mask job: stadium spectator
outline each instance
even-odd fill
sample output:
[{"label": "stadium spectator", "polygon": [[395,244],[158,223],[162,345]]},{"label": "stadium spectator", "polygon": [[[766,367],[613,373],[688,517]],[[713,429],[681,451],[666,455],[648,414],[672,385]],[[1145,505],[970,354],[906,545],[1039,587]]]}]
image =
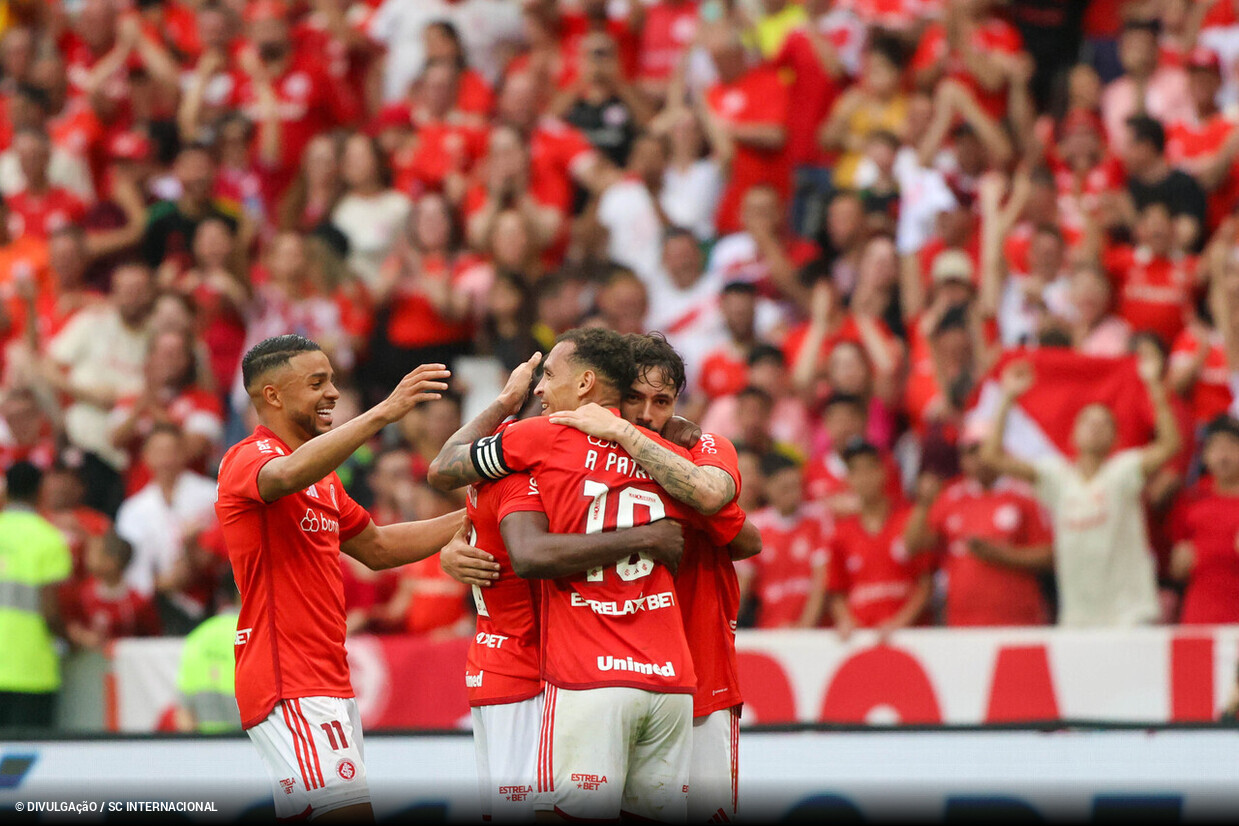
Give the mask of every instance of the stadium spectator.
[{"label": "stadium spectator", "polygon": [[355,133],[344,141],[340,166],[345,192],[334,206],[329,220],[346,236],[348,243],[347,265],[367,289],[375,290],[380,277],[380,267],[407,221],[413,205],[407,195],[392,188],[391,172],[381,150],[374,139],[362,133]]},{"label": "stadium spectator", "polygon": [[1155,359],[1143,358],[1139,373],[1152,399],[1156,415],[1156,439],[1145,448],[1112,453],[1117,434],[1113,413],[1102,404],[1087,405],[1076,415],[1072,439],[1078,456],[1073,463],[1055,455],[1028,462],[1011,456],[1002,449],[1007,416],[1014,402],[1030,387],[1035,377],[1028,362],[1011,363],[1002,374],[1002,398],[994,413],[993,427],[982,445],[981,461],[1000,474],[1032,482],[1036,497],[1050,513],[1054,536],[1054,562],[1059,598],[1058,624],[1062,627],[1122,627],[1155,622],[1160,615],[1154,563],[1141,502],[1143,483],[1176,454],[1182,444],[1178,426],[1161,382],[1161,366]]},{"label": "stadium spectator", "polygon": [[762,458],[761,469],[768,505],[750,516],[761,534],[762,554],[736,564],[740,583],[741,603],[753,596],[756,600],[756,628],[813,628],[821,624],[825,614],[828,558],[827,545],[832,528],[829,515],[804,499],[801,468],[792,460],[775,452]]},{"label": "stadium spectator", "polygon": [[0,550],[6,563],[0,571],[0,591],[3,595],[4,610],[0,610],[0,632],[5,642],[0,654],[0,728],[10,733],[13,729],[46,730],[53,728],[57,697],[61,684],[60,663],[51,635],[61,633],[63,626],[56,596],[57,586],[72,574],[72,560],[60,532],[35,512],[42,473],[28,462],[17,462],[6,469],[3,508],[0,512]]},{"label": "stadium spectator", "polygon": [[142,240],[142,258],[150,268],[162,270],[167,267],[175,276],[192,266],[192,244],[197,227],[206,219],[221,219],[236,229],[238,224],[237,215],[214,195],[216,164],[210,147],[192,144],[181,149],[174,164],[174,175],[179,192],[176,198],[157,203],[149,210],[147,223]]},{"label": "stadium spectator", "polygon": [[718,127],[717,121],[709,109],[699,103],[691,106],[683,100],[670,101],[649,125],[649,132],[666,140],[667,158],[659,191],[659,205],[669,224],[687,229],[701,242],[711,241],[716,235],[715,213],[734,154],[734,146],[728,133]]},{"label": "stadium spectator", "polygon": [[51,175],[52,150],[50,136],[39,126],[30,126],[19,130],[13,136],[12,149],[23,184],[5,193],[8,230],[11,236],[29,235],[45,239],[54,231],[82,220],[86,213],[86,205],[77,194],[57,183]]},{"label": "stadium spectator", "polygon": [[241,724],[235,696],[235,657],[234,652],[237,629],[238,608],[234,598],[216,614],[206,619],[186,635],[180,655],[176,679],[179,703],[175,715],[175,729],[180,732],[217,733],[240,730]]},{"label": "stadium spectator", "polygon": [[1124,22],[1119,41],[1119,57],[1124,75],[1107,83],[1102,94],[1101,105],[1106,137],[1112,149],[1121,156],[1125,154],[1129,140],[1125,130],[1127,118],[1142,112],[1165,123],[1191,118],[1191,97],[1188,92],[1188,77],[1181,66],[1172,66],[1158,60],[1158,22],[1152,19],[1132,18]]},{"label": "stadium spectator", "polygon": [[79,582],[86,576],[86,552],[90,542],[100,540],[112,528],[112,520],[102,513],[82,504],[84,496],[85,487],[77,470],[60,457],[43,474],[40,495],[40,514],[58,529],[64,537],[73,560],[73,582]]},{"label": "stadium spectator", "polygon": [[212,480],[189,469],[185,432],[171,421],[154,424],[143,441],[142,458],[152,480],[123,502],[116,515],[116,533],[133,546],[133,559],[125,570],[125,583],[144,596],[156,600],[164,626],[170,633],[184,634],[203,618],[213,596],[210,582],[204,580],[187,550],[187,539],[211,526],[216,491]]},{"label": "stadium spectator", "polygon": [[302,154],[299,172],[279,202],[277,229],[309,232],[328,220],[344,191],[340,167],[341,142],[333,134],[316,134],[307,144]]},{"label": "stadium spectator", "polygon": [[617,42],[610,35],[599,32],[583,36],[579,42],[579,78],[571,90],[552,103],[551,110],[580,131],[599,152],[618,168],[626,167],[634,142],[655,114],[653,106],[624,76]]},{"label": "stadium spectator", "polygon": [[57,449],[52,424],[34,390],[30,387],[14,386],[0,397],[0,469],[6,470],[16,462],[28,462],[46,473],[57,459]]},{"label": "stadium spectator", "polygon": [[113,640],[123,637],[157,636],[162,631],[158,613],[150,595],[140,593],[123,579],[133,554],[133,546],[112,530],[102,537],[93,538],[86,544],[86,579],[60,591],[60,604],[66,639],[77,647],[99,651]]},{"label": "stadium spectator", "polygon": [[1172,520],[1171,532],[1176,541],[1172,553],[1170,571],[1175,579],[1186,583],[1179,622],[1186,624],[1220,624],[1236,622],[1237,614],[1234,597],[1239,588],[1239,557],[1236,553],[1239,541],[1239,524],[1236,520],[1235,498],[1239,491],[1239,422],[1229,416],[1220,416],[1212,421],[1206,429],[1202,448],[1204,467],[1209,475],[1188,491]]},{"label": "stadium spectator", "polygon": [[64,412],[64,426],[69,443],[83,451],[82,474],[87,490],[85,503],[109,515],[114,514],[124,493],[120,477],[128,456],[110,442],[108,424],[111,408],[120,398],[141,392],[147,350],[148,320],[155,297],[151,269],[137,262],[123,265],[114,270],[108,299],[76,314],[50,342],[48,352],[51,362],[47,375],[52,386],[72,400]]},{"label": "stadium spectator", "polygon": [[855,514],[838,518],[828,544],[829,567],[828,584],[830,613],[837,631],[844,640],[858,627],[876,629],[881,640],[901,628],[924,624],[932,588],[931,564],[925,556],[910,556],[903,537],[912,509],[887,494],[888,470],[878,449],[862,439],[854,439],[842,448],[842,457],[847,467],[848,485],[859,502]]},{"label": "stadium spectator", "polygon": [[1124,159],[1127,175],[1127,187],[1137,214],[1152,202],[1162,202],[1167,206],[1175,223],[1174,232],[1174,248],[1185,251],[1198,251],[1203,245],[1207,224],[1205,192],[1192,176],[1181,170],[1170,166],[1165,155],[1166,135],[1162,123],[1148,116],[1135,115],[1127,119],[1126,126],[1129,135]]},{"label": "stadium spectator", "polygon": [[929,471],[918,479],[915,504],[903,535],[909,553],[940,552],[947,581],[945,624],[949,626],[1013,626],[1046,624],[1048,616],[1037,573],[1053,569],[1050,527],[1027,485],[998,476],[978,458],[985,435],[984,424],[977,420],[964,430],[959,443],[962,477],[944,486],[942,479]]}]

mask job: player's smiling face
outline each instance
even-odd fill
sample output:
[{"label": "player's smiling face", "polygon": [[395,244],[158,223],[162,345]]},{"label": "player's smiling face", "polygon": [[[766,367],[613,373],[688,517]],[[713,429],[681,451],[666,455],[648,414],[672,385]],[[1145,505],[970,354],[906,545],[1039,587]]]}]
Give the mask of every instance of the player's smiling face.
[{"label": "player's smiling face", "polygon": [[533,393],[540,398],[542,403],[542,413],[546,415],[566,410],[574,410],[581,406],[581,396],[579,392],[583,372],[571,357],[575,351],[575,344],[568,342],[560,342],[554,346],[543,364],[543,374]]},{"label": "player's smiling face", "polygon": [[621,403],[621,415],[626,420],[659,433],[674,414],[677,396],[674,385],[669,382],[660,381],[664,376],[661,369],[640,370],[638,377],[624,397]]},{"label": "player's smiling face", "polygon": [[334,374],[327,355],[320,351],[300,353],[291,359],[289,375],[281,389],[281,398],[289,421],[308,439],[327,432],[331,429],[334,409],[340,393],[334,384]]}]

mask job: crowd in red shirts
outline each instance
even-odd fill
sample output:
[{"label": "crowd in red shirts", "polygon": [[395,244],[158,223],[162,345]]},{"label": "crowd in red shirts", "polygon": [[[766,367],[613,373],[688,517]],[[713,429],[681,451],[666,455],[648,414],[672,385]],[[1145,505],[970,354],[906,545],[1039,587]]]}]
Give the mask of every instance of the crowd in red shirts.
[{"label": "crowd in red shirts", "polygon": [[[975,457],[984,435],[966,415],[981,377],[1009,348],[1061,347],[1092,356],[1121,356],[1150,341],[1160,348],[1186,446],[1178,462],[1150,479],[1146,494],[1167,623],[1239,622],[1239,423],[1232,418],[1239,343],[1239,3],[1231,0],[410,0],[10,0],[0,16],[0,459],[43,471],[43,514],[65,533],[77,567],[61,593],[70,641],[89,648],[121,634],[183,633],[226,601],[227,560],[212,513],[215,463],[253,423],[237,371],[244,349],[268,336],[295,330],[323,345],[344,389],[336,419],[374,403],[415,363],[448,362],[460,393],[422,406],[340,469],[348,489],[380,522],[427,518],[460,506],[424,483],[429,463],[472,405],[501,386],[509,370],[574,325],[663,332],[686,360],[689,381],[679,412],[737,443],[745,476],[741,502],[761,528],[766,550],[740,570],[750,625],[894,629],[916,625],[1024,625],[1054,622],[1053,532],[1031,489],[989,472]],[[432,562],[378,575],[344,560],[350,630],[454,635],[471,626],[467,593]]]}]

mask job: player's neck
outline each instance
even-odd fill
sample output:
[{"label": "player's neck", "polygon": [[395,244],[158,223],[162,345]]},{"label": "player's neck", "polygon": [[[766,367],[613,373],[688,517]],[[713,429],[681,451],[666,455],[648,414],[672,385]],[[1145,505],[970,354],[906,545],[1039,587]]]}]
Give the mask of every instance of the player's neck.
[{"label": "player's neck", "polygon": [[302,437],[297,428],[286,422],[275,421],[260,417],[260,424],[271,432],[294,452],[308,440]]}]

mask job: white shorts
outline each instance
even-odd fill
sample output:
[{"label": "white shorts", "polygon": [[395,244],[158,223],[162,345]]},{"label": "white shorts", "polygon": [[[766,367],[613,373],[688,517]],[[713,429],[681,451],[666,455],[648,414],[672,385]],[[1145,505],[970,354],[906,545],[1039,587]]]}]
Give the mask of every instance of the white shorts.
[{"label": "white shorts", "polygon": [[738,773],[739,715],[737,707],[717,711],[694,719],[693,728],[689,800],[688,805],[690,823],[713,823],[736,821],[738,798]]},{"label": "white shorts", "polygon": [[317,697],[280,700],[264,721],[248,729],[247,733],[256,746],[271,778],[277,819],[314,817],[330,811],[371,801],[363,755],[363,740],[360,716],[354,698]]},{"label": "white shorts", "polygon": [[555,811],[566,818],[585,820],[616,820],[623,815],[678,824],[686,820],[692,732],[692,695],[661,693],[626,687],[607,687],[584,690],[568,690],[546,685],[542,748],[538,759],[539,779],[549,778]]},{"label": "white shorts", "polygon": [[481,808],[484,819],[499,822],[533,822],[535,811],[551,809],[552,804],[538,787],[537,764],[545,698],[540,694],[521,702],[480,706],[471,709],[479,785]]}]

